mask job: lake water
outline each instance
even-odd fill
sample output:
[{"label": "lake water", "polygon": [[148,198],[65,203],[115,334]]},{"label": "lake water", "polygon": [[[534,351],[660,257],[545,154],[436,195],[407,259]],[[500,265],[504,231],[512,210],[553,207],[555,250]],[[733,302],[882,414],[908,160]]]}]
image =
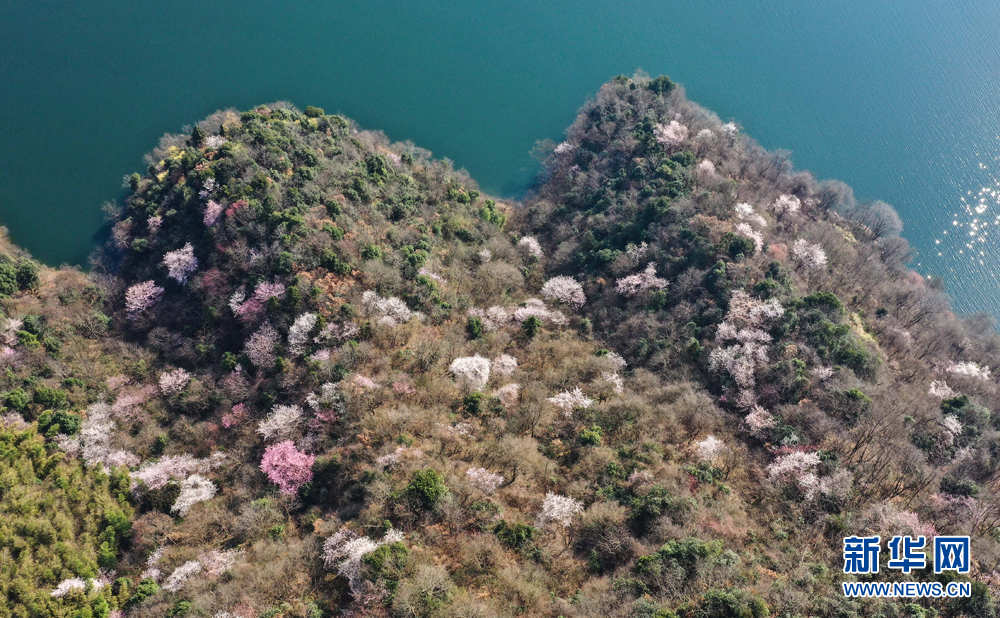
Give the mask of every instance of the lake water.
[{"label": "lake water", "polygon": [[581,104],[612,76],[641,69],[683,82],[692,99],[739,123],[766,147],[791,149],[796,166],[851,183],[860,198],[886,200],[900,211],[921,272],[944,275],[962,311],[991,310],[1000,287],[1000,236],[992,232],[1000,222],[1000,128],[997,111],[1000,88],[1000,5],[992,2],[867,0],[677,1],[670,0],[426,1],[193,1],[93,0],[20,2],[0,0],[0,220],[20,243],[46,263],[84,263],[102,221],[99,203],[120,196],[122,176],[144,169],[141,157],[160,137],[223,107],[245,108],[279,99],[342,113],[397,140],[409,139],[469,170],[486,191],[508,197],[522,193],[536,170],[528,153],[537,139],[559,139]]}]

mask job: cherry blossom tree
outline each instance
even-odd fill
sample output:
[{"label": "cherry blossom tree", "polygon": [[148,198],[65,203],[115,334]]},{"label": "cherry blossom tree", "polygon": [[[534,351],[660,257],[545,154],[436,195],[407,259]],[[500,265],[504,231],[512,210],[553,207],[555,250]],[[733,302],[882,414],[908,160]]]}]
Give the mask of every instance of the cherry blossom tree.
[{"label": "cherry blossom tree", "polygon": [[787,213],[791,214],[799,211],[801,206],[801,202],[799,198],[793,195],[783,194],[777,198],[771,207],[774,212],[780,215]]},{"label": "cherry blossom tree", "polygon": [[277,331],[269,324],[265,324],[255,332],[251,336],[245,343],[244,350],[251,362],[257,367],[264,369],[270,369],[275,365],[277,357],[275,347],[279,341],[279,336]]},{"label": "cherry blossom tree", "polygon": [[161,393],[165,396],[171,396],[180,393],[185,387],[191,378],[191,374],[182,368],[178,368],[173,371],[161,373],[159,380],[159,385]]},{"label": "cherry blossom tree", "polygon": [[546,306],[544,302],[538,299],[529,299],[523,302],[523,306],[519,307],[513,311],[512,317],[517,323],[522,323],[530,317],[535,317],[542,321],[547,321],[558,326],[565,325],[568,321],[563,313],[557,310],[551,310]]},{"label": "cherry blossom tree", "polygon": [[758,405],[754,405],[748,415],[744,418],[744,422],[749,432],[758,438],[762,438],[766,430],[773,427],[777,424],[777,420],[770,412]]},{"label": "cherry blossom tree", "polygon": [[931,381],[928,392],[929,395],[941,399],[951,398],[955,396],[955,391],[952,390],[945,381]]},{"label": "cherry blossom tree", "polygon": [[737,290],[731,295],[729,308],[725,320],[720,324],[716,333],[716,341],[721,345],[713,350],[709,356],[710,370],[715,371],[726,371],[741,390],[737,401],[740,407],[749,408],[754,404],[756,397],[754,393],[756,369],[768,363],[768,347],[772,337],[760,327],[784,314],[784,309],[776,299],[763,301],[750,297],[745,290]]},{"label": "cherry blossom tree", "polygon": [[380,319],[388,318],[385,324],[402,324],[408,322],[415,314],[406,306],[405,302],[396,297],[381,297],[375,292],[370,290],[363,293],[362,298],[362,305],[369,317]]},{"label": "cherry blossom tree", "polygon": [[244,402],[239,404],[234,405],[229,413],[222,416],[222,423],[223,427],[230,428],[241,424],[248,416]]},{"label": "cherry blossom tree", "polygon": [[303,415],[302,408],[296,405],[275,405],[267,418],[258,423],[258,433],[267,441],[279,438],[284,438],[290,436],[298,427]]},{"label": "cherry blossom tree", "polygon": [[577,307],[582,307],[586,302],[586,298],[581,285],[574,278],[566,276],[558,276],[548,280],[541,288],[541,295],[548,300],[557,301]]},{"label": "cherry blossom tree", "polygon": [[616,292],[619,294],[628,298],[647,290],[660,290],[666,288],[669,283],[664,279],[656,276],[656,266],[654,262],[649,262],[646,268],[642,273],[629,275],[616,281]]},{"label": "cherry blossom tree", "polygon": [[509,408],[518,402],[520,394],[520,385],[516,383],[509,383],[498,389],[494,392],[494,396],[504,407]]},{"label": "cherry blossom tree", "polygon": [[184,284],[190,276],[197,268],[199,263],[197,259],[194,255],[193,247],[189,241],[180,249],[166,253],[162,262],[168,268],[168,276],[176,281],[180,284]]},{"label": "cherry blossom tree", "polygon": [[574,517],[583,512],[584,506],[582,502],[568,497],[559,495],[549,492],[544,499],[541,511],[537,517],[537,523],[539,527],[544,526],[549,523],[556,523],[564,527],[568,527],[571,524]]},{"label": "cherry blossom tree", "polygon": [[546,399],[551,403],[561,410],[565,417],[570,417],[575,408],[588,408],[593,404],[593,400],[584,395],[580,387],[576,387],[573,391],[564,391],[554,396]]},{"label": "cherry blossom tree", "polygon": [[376,541],[366,536],[361,536],[346,527],[324,541],[322,558],[327,569],[337,568],[338,574],[346,578],[353,594],[361,590],[362,579],[361,574],[362,558],[366,555],[382,546],[403,541],[404,537],[401,532],[393,529],[389,530],[381,540]]},{"label": "cherry blossom tree", "polygon": [[456,358],[450,365],[449,370],[460,384],[472,390],[481,390],[486,386],[490,376],[491,364],[489,360],[477,354],[471,357],[464,357]]},{"label": "cherry blossom tree", "polygon": [[952,363],[946,368],[947,372],[957,375],[982,380],[991,380],[991,371],[989,367],[985,366],[980,366],[973,361]]},{"label": "cherry blossom tree", "polygon": [[489,494],[494,493],[504,481],[503,475],[489,472],[486,468],[471,468],[466,471],[466,477],[470,483],[484,493]]},{"label": "cherry blossom tree", "polygon": [[171,510],[171,512],[183,517],[187,514],[191,507],[200,502],[208,501],[215,496],[217,489],[211,481],[203,476],[197,474],[193,474],[185,479],[181,484],[181,490]]},{"label": "cherry blossom tree", "polygon": [[695,443],[695,453],[699,460],[704,460],[711,461],[715,459],[722,453],[725,448],[725,443],[712,435],[708,435],[705,439]]},{"label": "cherry blossom tree", "polygon": [[814,452],[795,451],[777,458],[774,463],[770,464],[767,469],[770,480],[798,480],[806,474],[814,472],[821,462],[818,454]]},{"label": "cherry blossom tree", "polygon": [[289,351],[295,355],[300,355],[304,353],[307,345],[310,341],[312,331],[315,327],[318,320],[318,314],[306,312],[298,316],[290,328],[288,335]]},{"label": "cherry blossom tree", "polygon": [[76,592],[84,592],[87,586],[87,582],[80,578],[69,578],[61,581],[57,587],[50,593],[53,598],[62,598]]},{"label": "cherry blossom tree", "polygon": [[509,376],[516,370],[518,363],[516,358],[507,354],[502,354],[493,360],[492,366],[492,370],[496,375],[503,376]]},{"label": "cherry blossom tree", "polygon": [[190,560],[175,569],[162,586],[164,590],[171,592],[176,592],[180,591],[191,577],[200,573],[203,569],[202,564],[196,560]]},{"label": "cherry blossom tree", "polygon": [[209,200],[204,213],[203,222],[206,227],[213,227],[226,208],[221,204],[213,200]]},{"label": "cherry blossom tree", "polygon": [[826,266],[828,260],[825,252],[821,246],[817,244],[811,244],[807,241],[803,239],[799,239],[792,245],[792,256],[801,264],[805,267],[811,270],[819,269]]},{"label": "cherry blossom tree", "polygon": [[298,451],[291,440],[287,440],[268,447],[261,461],[260,468],[272,482],[278,485],[281,493],[286,494],[295,494],[301,486],[310,481],[313,475],[312,468],[315,461],[315,456]]},{"label": "cherry blossom tree", "polygon": [[125,302],[126,314],[129,320],[137,320],[140,314],[153,306],[161,300],[165,291],[163,287],[157,286],[154,281],[150,280],[134,285],[128,288],[125,295]]},{"label": "cherry blossom tree", "polygon": [[654,129],[654,138],[661,144],[669,148],[674,148],[679,146],[687,139],[689,132],[688,128],[676,120],[672,120],[668,125],[658,124]]},{"label": "cherry blossom tree", "polygon": [[754,229],[747,223],[740,223],[735,226],[736,233],[742,236],[750,238],[754,241],[755,247],[758,252],[762,250],[763,246],[763,238],[762,233]]},{"label": "cherry blossom tree", "polygon": [[526,252],[531,256],[538,259],[542,258],[544,254],[540,244],[534,236],[523,236],[519,241],[517,246]]}]

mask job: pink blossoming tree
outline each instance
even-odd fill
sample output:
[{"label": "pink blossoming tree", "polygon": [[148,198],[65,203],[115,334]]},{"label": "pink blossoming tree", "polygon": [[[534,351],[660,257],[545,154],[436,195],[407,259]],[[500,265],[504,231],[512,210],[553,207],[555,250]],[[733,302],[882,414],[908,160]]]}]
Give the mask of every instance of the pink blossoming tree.
[{"label": "pink blossoming tree", "polygon": [[125,295],[125,303],[126,313],[129,320],[136,320],[142,312],[150,308],[162,299],[164,292],[164,288],[156,285],[153,280],[149,280],[129,287]]},{"label": "pink blossoming tree", "polygon": [[265,451],[259,468],[268,476],[269,480],[278,485],[281,493],[290,495],[296,493],[300,487],[311,480],[313,476],[312,467],[315,461],[315,456],[298,451],[291,440],[287,440],[268,447]]}]

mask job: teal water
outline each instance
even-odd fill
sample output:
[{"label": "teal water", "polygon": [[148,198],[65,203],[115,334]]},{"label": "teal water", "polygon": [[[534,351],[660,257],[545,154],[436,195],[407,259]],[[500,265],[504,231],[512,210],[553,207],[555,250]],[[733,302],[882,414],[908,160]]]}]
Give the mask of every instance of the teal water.
[{"label": "teal water", "polygon": [[852,184],[860,198],[886,200],[900,211],[921,272],[944,275],[962,310],[991,310],[1000,286],[1000,238],[991,232],[1000,221],[1000,128],[997,111],[1000,80],[1000,5],[985,2],[869,0],[676,1],[672,0],[426,1],[198,1],[92,0],[19,2],[0,0],[0,218],[17,241],[47,263],[84,263],[102,221],[98,204],[121,195],[121,177],[143,168],[141,157],[160,136],[224,107],[242,108],[279,99],[343,113],[398,140],[409,139],[469,170],[487,192],[516,197],[529,185],[535,168],[528,154],[536,139],[559,139],[580,105],[609,77],[641,68],[651,74],[667,74],[686,86],[690,98],[735,121],[768,148],[791,149],[796,166]]}]

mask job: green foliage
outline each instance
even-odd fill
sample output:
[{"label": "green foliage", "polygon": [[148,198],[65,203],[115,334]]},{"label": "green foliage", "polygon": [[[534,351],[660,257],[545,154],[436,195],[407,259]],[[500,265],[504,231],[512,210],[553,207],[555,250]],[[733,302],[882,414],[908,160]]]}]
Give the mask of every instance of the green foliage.
[{"label": "green foliage", "polygon": [[137,584],[134,592],[129,597],[126,606],[132,606],[139,605],[148,598],[156,594],[160,589],[159,585],[152,578],[144,578]]},{"label": "green foliage", "polygon": [[372,244],[368,244],[362,249],[361,254],[362,259],[367,260],[374,260],[381,259],[383,254],[381,249],[378,245]]},{"label": "green foliage", "polygon": [[647,82],[646,88],[657,95],[666,95],[673,91],[676,85],[669,77],[661,75]]},{"label": "green foliage", "polygon": [[472,415],[477,416],[481,414],[483,410],[483,403],[486,397],[482,392],[476,391],[466,395],[463,400],[463,407],[466,413]]},{"label": "green foliage", "polygon": [[587,446],[596,446],[601,444],[602,440],[602,430],[600,426],[595,425],[593,426],[582,430],[579,435],[579,440],[582,445]]},{"label": "green foliage", "polygon": [[501,518],[493,527],[493,532],[503,546],[513,550],[523,550],[531,544],[537,532],[535,528],[527,524],[520,522],[509,522]]},{"label": "green foliage", "polygon": [[379,547],[366,555],[362,558],[362,578],[372,582],[379,582],[391,592],[395,591],[409,558],[409,552],[405,544],[401,542],[394,542]]},{"label": "green foliage", "polygon": [[705,541],[691,537],[678,540],[672,540],[665,543],[657,553],[641,557],[636,564],[637,571],[642,575],[654,575],[659,573],[661,568],[665,566],[681,568],[688,579],[695,575],[697,567],[703,562],[720,554],[722,550],[722,541]]},{"label": "green foliage", "polygon": [[479,212],[480,218],[487,222],[497,226],[497,227],[502,229],[506,222],[507,217],[496,205],[496,204],[493,200],[487,199]]},{"label": "green foliage", "polygon": [[643,535],[660,516],[667,516],[673,520],[678,520],[690,510],[691,506],[688,502],[676,496],[668,490],[660,486],[655,486],[641,495],[625,498],[620,500],[632,509],[631,519],[637,534]]},{"label": "green foliage", "polygon": [[442,476],[435,469],[427,468],[413,472],[412,478],[405,491],[417,505],[427,510],[433,509],[449,492]]},{"label": "green foliage", "polygon": [[33,401],[44,408],[55,409],[60,409],[69,407],[69,396],[66,391],[59,389],[44,387],[37,387],[33,394]]},{"label": "green foliage", "polygon": [[22,259],[17,262],[16,277],[18,288],[22,291],[34,291],[38,289],[40,281],[37,264],[29,259]]},{"label": "green foliage", "polygon": [[39,431],[46,435],[53,435],[57,433],[72,435],[78,433],[81,423],[81,418],[77,415],[63,410],[53,411],[49,410],[42,413],[37,419]]},{"label": "green foliage", "polygon": [[71,611],[85,611],[99,616],[108,606],[95,598],[92,603],[77,595],[55,600],[49,593],[63,579],[78,577],[86,579],[97,577],[98,568],[115,564],[122,539],[127,538],[131,527],[131,507],[124,500],[129,484],[127,477],[86,470],[77,460],[66,460],[60,452],[47,453],[43,439],[31,428],[21,431],[0,428],[0,549],[0,555],[10,556],[7,566],[0,571],[0,594],[7,599],[9,609],[37,608],[34,615],[69,616]]},{"label": "green foliage", "polygon": [[863,392],[856,388],[852,389],[838,391],[834,394],[837,404],[837,409],[844,417],[851,424],[857,423],[859,419],[871,411],[873,403],[872,399]]},{"label": "green foliage", "polygon": [[713,589],[705,593],[697,603],[688,605],[680,613],[685,618],[767,618],[771,615],[767,604],[759,597],[739,589],[731,589],[727,590]]},{"label": "green foliage", "polygon": [[31,397],[23,390],[18,388],[8,392],[4,396],[4,405],[15,410],[25,410],[31,404]]},{"label": "green foliage", "polygon": [[482,320],[476,316],[468,317],[466,324],[466,332],[469,339],[474,340],[480,338],[485,332]]},{"label": "green foliage", "polygon": [[529,316],[522,324],[522,332],[526,338],[531,339],[535,337],[540,331],[542,327],[541,320],[534,316]]}]

